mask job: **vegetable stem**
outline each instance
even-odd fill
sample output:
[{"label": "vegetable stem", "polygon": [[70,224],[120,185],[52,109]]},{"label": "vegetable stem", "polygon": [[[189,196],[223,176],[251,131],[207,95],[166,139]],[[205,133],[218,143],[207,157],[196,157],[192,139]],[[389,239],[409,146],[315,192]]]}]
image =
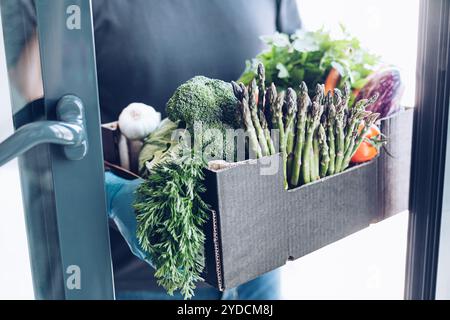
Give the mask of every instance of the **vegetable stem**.
[{"label": "vegetable stem", "polygon": [[336,131],[335,127],[336,109],[333,103],[328,108],[328,118],[327,127],[328,137],[329,155],[330,159],[329,163],[328,174],[330,176],[335,174],[336,149],[335,144],[335,131]]},{"label": "vegetable stem", "polygon": [[232,85],[237,98],[240,100],[239,104],[239,108],[246,132],[249,139],[249,144],[250,152],[254,154],[250,156],[254,156],[258,159],[262,157],[262,151],[260,146],[258,140],[255,128],[254,128],[248,103],[249,99],[249,93],[246,87],[242,84],[238,85],[233,82]]},{"label": "vegetable stem", "polygon": [[318,135],[317,130],[314,136],[315,136],[313,140],[313,164],[311,170],[311,179],[313,182],[319,180],[320,178],[319,168],[320,164],[320,148],[318,139]]},{"label": "vegetable stem", "polygon": [[263,130],[261,126],[260,120],[258,116],[258,106],[257,104],[258,90],[255,78],[251,84],[248,91],[249,93],[249,103],[248,103],[250,111],[251,117],[256,133],[263,157],[270,155],[269,148],[267,142],[266,137]]},{"label": "vegetable stem", "polygon": [[318,135],[320,150],[320,178],[323,178],[327,176],[327,173],[329,168],[330,160],[329,151],[329,147],[327,143],[327,138],[325,129],[322,124],[320,126],[319,124]]},{"label": "vegetable stem", "polygon": [[311,167],[314,166],[313,155],[313,141],[315,132],[320,121],[321,115],[321,106],[317,102],[313,102],[312,106],[312,110],[309,121],[307,131],[305,148],[303,154],[303,169],[302,167],[303,183],[305,184],[310,183],[313,179],[311,172]]},{"label": "vegetable stem", "polygon": [[285,167],[286,173],[286,181],[287,179],[287,173],[291,171],[294,157],[293,153],[294,149],[295,129],[295,122],[297,110],[297,96],[295,92],[292,88],[288,88],[286,98],[286,115],[285,120],[286,118],[285,129],[285,142],[286,162]]},{"label": "vegetable stem", "polygon": [[290,170],[291,175],[290,184],[294,187],[298,187],[300,180],[300,175],[302,163],[302,154],[304,146],[305,140],[305,131],[307,118],[307,114],[310,108],[312,103],[309,97],[308,93],[308,89],[305,82],[301,82],[300,91],[298,98],[298,106],[297,123],[296,140],[294,153],[294,157],[291,172]]}]

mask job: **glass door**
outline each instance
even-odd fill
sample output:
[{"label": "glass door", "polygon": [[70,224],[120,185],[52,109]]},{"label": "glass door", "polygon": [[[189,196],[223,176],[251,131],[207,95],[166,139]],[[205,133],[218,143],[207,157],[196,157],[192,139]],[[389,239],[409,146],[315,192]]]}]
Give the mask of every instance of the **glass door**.
[{"label": "glass door", "polygon": [[[1,0],[0,6],[1,11],[14,126],[17,131],[0,143],[0,164],[2,165],[19,155],[19,165],[34,292],[36,299],[110,299],[114,298],[105,195],[94,44],[90,0],[56,1],[47,0],[31,1]],[[16,211],[2,214],[17,214]]]},{"label": "glass door", "polygon": [[[446,197],[450,184],[450,150],[447,146],[450,97],[450,0],[362,1],[322,1],[319,10],[317,0],[275,1],[278,11],[289,17],[298,9],[303,31],[321,30],[332,36],[354,36],[362,47],[379,56],[384,68],[398,67],[405,89],[401,105],[407,115],[385,127],[395,143],[383,150],[374,168],[386,175],[371,182],[387,187],[367,201],[381,208],[375,215],[362,215],[364,220],[353,229],[346,229],[345,220],[337,220],[341,233],[314,224],[312,233],[322,236],[309,254],[281,268],[281,298],[288,299],[449,299],[450,207]],[[161,90],[169,91],[163,83],[161,71],[146,60],[147,47],[126,48],[129,60],[147,64],[150,76],[146,80],[139,67],[105,65],[106,61],[115,61],[107,45],[125,45],[108,32],[110,20],[100,18],[103,27],[102,50],[96,50],[94,44],[94,14],[91,0],[0,0],[7,69],[11,100],[11,113],[15,132],[0,143],[0,166],[19,156],[20,178],[34,294],[37,299],[113,299],[115,295],[105,196],[103,153],[98,87],[98,78],[109,89],[103,99],[115,106],[111,117],[115,117],[128,97],[119,99],[117,89],[129,84],[136,99],[161,101],[163,97],[155,97]],[[139,286],[145,281],[138,277],[144,266],[148,276],[150,267],[133,256],[117,231],[110,238],[119,237],[123,245],[118,249],[117,279],[124,280],[132,274]],[[371,59],[366,56],[363,63],[346,76],[355,83],[355,98],[362,90]],[[158,62],[176,74],[181,85],[190,69],[183,66],[183,59],[177,60],[178,67],[173,67],[161,53]],[[188,57],[202,66],[198,70],[212,75],[221,74],[215,66],[208,69],[204,51]],[[138,6],[146,2],[136,1],[119,17],[130,22],[129,16],[141,12]],[[274,69],[281,82],[290,77],[288,66],[278,63]],[[277,16],[276,27],[257,26],[270,33],[291,25]],[[339,61],[333,61],[333,69],[344,77],[346,56]],[[410,130],[412,138],[403,141],[395,136],[396,128]],[[114,15],[120,6],[108,6],[107,10],[97,5],[97,13]],[[145,37],[154,31],[138,30],[130,43],[141,45],[138,35]],[[238,58],[244,70],[245,58],[251,59],[257,52],[253,48]],[[210,51],[219,56],[233,52],[234,48],[219,48]],[[237,79],[227,64],[222,64],[228,81]],[[115,28],[118,36],[128,37],[120,22]],[[307,41],[295,50],[311,50],[315,45]],[[255,48],[263,49],[263,45],[253,33]],[[125,67],[136,72],[126,77],[121,73]],[[155,22],[149,25],[166,22],[148,13]],[[265,14],[276,6],[261,6]],[[219,241],[214,237],[214,249],[220,251]],[[147,92],[149,83],[160,89]],[[111,164],[121,173],[120,162]],[[159,287],[152,277],[152,291]],[[176,26],[166,31],[177,35]],[[96,77],[98,65],[103,76]],[[146,93],[136,92],[143,85]],[[172,42],[164,48],[170,53]],[[187,47],[193,46],[187,41],[182,43]],[[272,38],[282,42],[287,38]],[[214,263],[222,264],[218,256]],[[248,44],[246,33],[242,38]]]},{"label": "glass door", "polygon": [[450,282],[448,277],[449,259],[449,222],[448,201],[449,147],[448,142],[450,87],[450,1],[421,1],[420,13],[419,52],[418,57],[416,102],[417,106],[415,117],[413,163],[412,173],[413,181],[411,190],[410,205],[411,215],[409,228],[406,288],[406,298],[415,299],[448,299]]},{"label": "glass door", "polygon": [[[407,241],[409,213],[407,203],[399,210],[392,210],[394,216],[361,231],[286,266],[283,275],[283,282],[285,298],[314,299],[400,299],[404,298],[405,276],[405,264],[407,253]],[[324,29],[338,39],[343,38],[343,32],[359,40],[362,47],[380,57],[382,68],[394,68],[400,71],[401,79],[405,89],[400,104],[411,113],[411,117],[402,121],[409,121],[412,128],[412,111],[415,106],[416,66],[418,41],[420,1],[391,1],[385,0],[369,1],[335,1],[329,0],[321,1],[320,10],[317,1],[299,0],[298,7],[305,31]],[[412,140],[408,139],[398,144],[388,140],[386,148],[394,157],[411,154]],[[395,202],[408,197],[409,187],[404,188],[386,189],[382,191],[385,200]],[[405,162],[396,167],[391,167],[385,173],[387,179],[391,176],[398,178],[396,174],[401,166],[409,166],[410,162]]]}]

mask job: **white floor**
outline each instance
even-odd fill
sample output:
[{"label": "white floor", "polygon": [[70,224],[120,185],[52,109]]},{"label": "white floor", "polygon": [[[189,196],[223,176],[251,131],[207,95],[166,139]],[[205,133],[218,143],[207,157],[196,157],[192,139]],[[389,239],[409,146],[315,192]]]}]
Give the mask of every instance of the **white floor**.
[{"label": "white floor", "polygon": [[406,212],[378,224],[313,253],[297,261],[289,263],[283,269],[282,277],[283,299],[403,299],[405,272],[407,235],[408,213]]},{"label": "white floor", "polygon": [[25,232],[25,225],[21,197],[18,170],[16,161],[0,168],[0,299],[33,299],[33,294],[27,244]]}]

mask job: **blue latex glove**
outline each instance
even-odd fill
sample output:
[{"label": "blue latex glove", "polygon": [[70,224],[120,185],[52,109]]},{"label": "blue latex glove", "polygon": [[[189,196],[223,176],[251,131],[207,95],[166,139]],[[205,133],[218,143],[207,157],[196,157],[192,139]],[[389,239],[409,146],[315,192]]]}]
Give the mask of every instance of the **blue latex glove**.
[{"label": "blue latex glove", "polygon": [[130,180],[126,180],[117,176],[110,172],[106,172],[105,177],[107,200],[107,210],[109,218],[113,219],[119,231],[126,241],[131,250],[134,255],[150,264],[153,268],[153,265],[149,257],[145,254],[140,245],[136,236],[137,223],[136,216],[133,206],[135,198],[135,191],[143,181],[142,179]]}]

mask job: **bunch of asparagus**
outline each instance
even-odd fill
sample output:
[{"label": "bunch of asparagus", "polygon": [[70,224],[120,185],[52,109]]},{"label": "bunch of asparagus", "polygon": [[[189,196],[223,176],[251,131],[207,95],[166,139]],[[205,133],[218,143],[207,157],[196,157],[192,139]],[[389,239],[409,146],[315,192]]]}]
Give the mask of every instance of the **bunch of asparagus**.
[{"label": "bunch of asparagus", "polygon": [[290,87],[284,92],[278,92],[276,87],[273,83],[269,88],[265,89],[265,72],[264,67],[261,63],[258,67],[257,76],[248,87],[242,84],[232,83],[234,93],[240,104],[239,109],[249,140],[250,151],[254,157],[259,158],[276,154],[278,152],[282,153],[285,182],[285,186],[293,188],[316,181],[322,178],[342,172],[349,167],[351,159],[363,141],[370,127],[379,119],[379,115],[365,110],[377,101],[378,95],[357,102],[353,107],[348,107],[351,95],[350,87],[347,83],[342,92],[338,89],[326,93],[324,85],[317,85],[313,99],[309,98],[307,85],[303,82],[300,86],[298,93]]}]

